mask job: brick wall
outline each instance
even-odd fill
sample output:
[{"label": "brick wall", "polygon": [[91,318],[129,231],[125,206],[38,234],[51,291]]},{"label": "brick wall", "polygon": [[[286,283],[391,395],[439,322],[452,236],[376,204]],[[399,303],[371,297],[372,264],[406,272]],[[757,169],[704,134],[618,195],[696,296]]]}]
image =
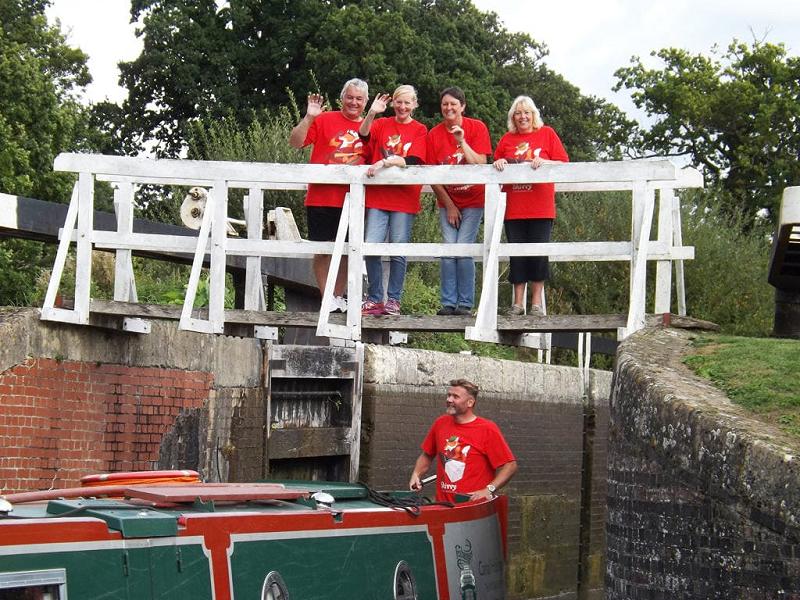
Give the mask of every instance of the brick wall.
[{"label": "brick wall", "polygon": [[100,472],[151,469],[158,463],[161,440],[182,411],[203,406],[213,385],[213,376],[207,372],[160,368],[150,368],[39,358],[30,359],[0,374],[0,484],[5,493],[76,485],[83,475]]},{"label": "brick wall", "polygon": [[633,600],[658,598],[747,599],[800,599],[800,467],[797,460],[798,444],[770,426],[755,421],[718,391],[689,372],[681,361],[688,348],[688,335],[672,330],[640,332],[624,343],[619,352],[612,395],[608,471],[608,507],[606,593],[609,600]]}]

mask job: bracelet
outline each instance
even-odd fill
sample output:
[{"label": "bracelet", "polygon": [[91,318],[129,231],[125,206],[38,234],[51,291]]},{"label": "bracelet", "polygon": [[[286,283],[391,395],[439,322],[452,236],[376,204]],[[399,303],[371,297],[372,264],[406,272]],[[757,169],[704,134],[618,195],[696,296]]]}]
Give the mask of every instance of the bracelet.
[{"label": "bracelet", "polygon": [[382,159],[382,162],[381,163],[383,168],[386,168],[386,159]]}]

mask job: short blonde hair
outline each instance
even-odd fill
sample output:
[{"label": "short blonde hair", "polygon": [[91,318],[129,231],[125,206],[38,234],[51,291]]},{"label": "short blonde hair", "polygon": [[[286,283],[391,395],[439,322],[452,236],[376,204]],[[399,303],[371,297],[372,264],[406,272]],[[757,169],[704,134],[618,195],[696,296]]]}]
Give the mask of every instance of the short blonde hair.
[{"label": "short blonde hair", "polygon": [[511,107],[508,112],[507,126],[510,133],[518,133],[514,121],[513,116],[515,112],[521,109],[525,109],[530,110],[533,114],[533,128],[538,129],[544,126],[544,123],[541,117],[540,112],[533,101],[529,96],[519,95],[512,103]]},{"label": "short blonde hair", "polygon": [[417,91],[412,85],[404,84],[397,87],[394,91],[392,95],[393,100],[399,96],[405,94],[411,94],[416,102],[417,100]]}]

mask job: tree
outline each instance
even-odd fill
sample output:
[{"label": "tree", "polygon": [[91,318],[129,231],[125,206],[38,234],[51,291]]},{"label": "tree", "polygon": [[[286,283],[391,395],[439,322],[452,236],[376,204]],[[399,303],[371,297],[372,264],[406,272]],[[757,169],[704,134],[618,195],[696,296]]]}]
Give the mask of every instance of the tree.
[{"label": "tree", "polygon": [[713,48],[711,57],[690,54],[684,50],[669,48],[652,53],[664,63],[661,68],[648,69],[634,56],[631,66],[617,70],[615,91],[624,88],[633,90],[633,102],[657,121],[647,130],[641,131],[637,141],[630,145],[659,154],[686,156],[703,170],[707,182],[719,185],[728,199],[728,211],[746,215],[745,223],[750,223],[761,208],[773,212],[778,208],[783,187],[800,184],[800,58],[788,56],[784,45],[755,42],[749,46],[734,40],[723,53]]},{"label": "tree", "polygon": [[234,0],[219,10],[213,0],[140,0],[132,2],[132,19],[142,20],[143,52],[135,61],[121,65],[122,82],[130,91],[122,112],[128,139],[155,140],[161,155],[176,155],[185,147],[188,123],[201,118],[220,119],[232,114],[246,127],[254,111],[279,108],[289,102],[287,90],[304,99],[308,91],[321,91],[335,105],[342,83],[355,75],[368,81],[373,91],[391,91],[399,83],[411,83],[418,88],[420,101],[417,118],[430,125],[439,120],[439,91],[450,84],[464,88],[468,102],[467,114],[486,120],[495,138],[505,131],[506,111],[513,98],[520,93],[531,94],[541,106],[546,120],[558,127],[574,157],[586,159],[616,147],[617,139],[608,124],[625,125],[621,112],[598,99],[583,97],[575,87],[540,63],[548,50],[524,34],[507,32],[494,13],[482,13],[468,0],[361,0],[355,3],[336,0]]},{"label": "tree", "polygon": [[62,202],[69,198],[70,177],[52,172],[53,160],[60,151],[80,147],[87,134],[85,110],[76,102],[75,93],[90,81],[85,53],[67,46],[60,30],[48,26],[44,13],[48,0],[0,0],[0,136],[0,188],[6,192]]},{"label": "tree", "polygon": [[[66,45],[64,37],[57,28],[48,26],[44,11],[49,4],[48,0],[0,0],[0,122],[0,191],[58,202],[68,202],[74,175],[53,172],[53,161],[59,152],[86,148],[89,137],[88,114],[76,101],[76,95],[90,80],[84,53]],[[40,243],[4,239],[0,244],[0,304],[26,304],[31,301],[37,277],[41,269],[52,264],[47,251]]]}]

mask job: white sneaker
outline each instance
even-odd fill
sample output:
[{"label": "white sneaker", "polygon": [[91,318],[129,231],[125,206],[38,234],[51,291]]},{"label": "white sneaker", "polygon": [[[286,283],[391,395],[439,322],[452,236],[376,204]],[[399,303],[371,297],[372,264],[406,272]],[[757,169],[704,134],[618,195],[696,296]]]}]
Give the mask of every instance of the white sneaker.
[{"label": "white sneaker", "polygon": [[345,297],[339,296],[334,296],[331,300],[329,306],[329,312],[334,313],[343,313],[347,312],[347,301]]}]

